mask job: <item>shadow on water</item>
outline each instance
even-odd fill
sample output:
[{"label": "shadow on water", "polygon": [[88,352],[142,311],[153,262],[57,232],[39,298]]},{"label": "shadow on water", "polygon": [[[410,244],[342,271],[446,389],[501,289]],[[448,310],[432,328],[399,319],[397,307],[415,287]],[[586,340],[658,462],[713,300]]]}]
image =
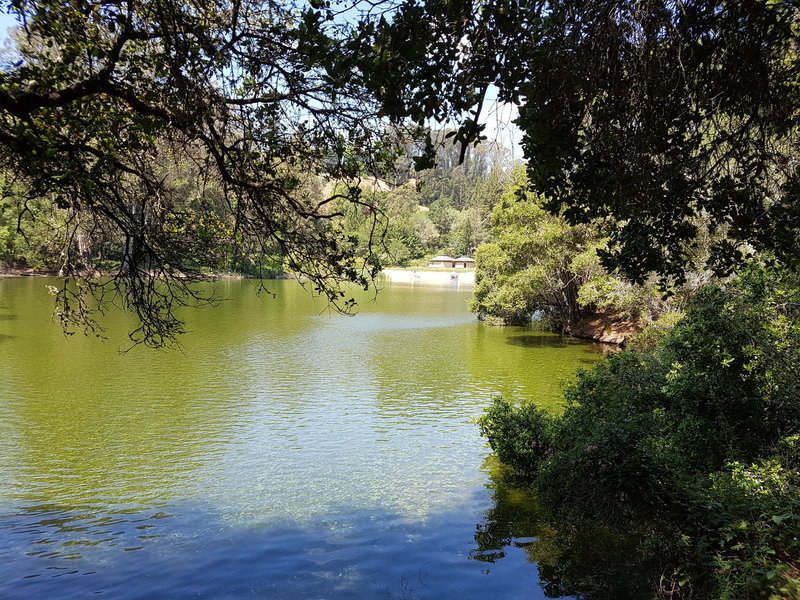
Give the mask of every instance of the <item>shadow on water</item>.
[{"label": "shadow on water", "polygon": [[[9,307],[4,305],[0,305],[0,322],[4,322],[13,321],[18,319],[18,314],[8,313],[1,312],[9,310]],[[9,334],[0,333],[0,343],[13,339],[17,337]]]},{"label": "shadow on water", "polygon": [[546,510],[539,505],[529,486],[511,476],[491,455],[484,466],[489,472],[493,506],[484,513],[482,521],[477,524],[474,536],[476,547],[470,554],[471,559],[494,565],[503,563],[510,549],[522,548],[528,562],[536,565],[540,586],[546,598],[574,597],[583,600],[638,600],[653,596],[653,581],[658,581],[658,566],[647,563],[640,553],[636,538],[630,535],[620,535],[601,529],[587,531],[584,527],[579,528],[565,520],[557,522],[550,518]]},{"label": "shadow on water", "polygon": [[[422,522],[406,520],[389,511],[332,510],[330,515],[303,522],[287,521],[248,527],[231,527],[222,515],[206,506],[189,503],[162,509],[103,514],[88,506],[66,510],[54,505],[36,505],[13,516],[14,523],[2,523],[0,534],[18,536],[23,533],[40,541],[39,547],[0,565],[5,600],[36,598],[87,598],[100,593],[121,600],[145,598],[220,599],[386,598],[391,599],[453,598],[481,600],[491,596],[537,600],[545,598],[537,581],[535,565],[526,565],[520,545],[507,549],[509,558],[489,571],[484,563],[468,559],[465,552],[475,545],[470,538],[477,511],[458,509],[434,515]],[[170,550],[165,552],[155,537],[170,539]],[[480,491],[481,506],[485,507],[486,494]],[[65,540],[64,531],[75,541]]]},{"label": "shadow on water", "polygon": [[573,337],[540,332],[510,336],[506,339],[506,343],[511,345],[529,348],[565,348],[571,346],[575,346],[586,345],[586,341]]},{"label": "shadow on water", "polygon": [[[584,340],[596,355],[600,355],[604,357],[622,352],[625,349],[620,344],[604,342]],[[596,359],[582,358],[578,362],[595,365],[599,362]]]},{"label": "shadow on water", "polygon": [[[555,334],[544,332],[535,332],[523,334],[508,336],[505,341],[510,345],[527,348],[560,349],[571,347],[586,347],[591,349],[594,353],[606,355],[616,353],[622,350],[618,344],[598,342],[572,336]],[[597,358],[587,357],[578,361],[589,364],[597,364]]]},{"label": "shadow on water", "polygon": [[[589,342],[589,346],[596,355],[601,355],[604,357],[623,351],[623,347],[617,344],[601,342]],[[590,357],[579,357],[577,361],[580,365],[596,366],[598,363],[597,357]]]}]

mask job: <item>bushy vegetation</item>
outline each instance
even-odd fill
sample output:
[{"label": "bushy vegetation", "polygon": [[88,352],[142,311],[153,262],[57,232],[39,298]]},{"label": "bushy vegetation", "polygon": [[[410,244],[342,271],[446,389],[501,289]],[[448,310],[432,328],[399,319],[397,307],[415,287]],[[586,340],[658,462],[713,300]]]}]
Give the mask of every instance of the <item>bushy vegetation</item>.
[{"label": "bushy vegetation", "polygon": [[[0,269],[17,269],[44,272],[79,273],[96,274],[117,271],[124,267],[132,241],[109,227],[36,195],[11,173],[0,173]],[[191,255],[184,259],[194,272],[203,274],[231,272],[267,277],[284,271],[284,254],[278,244],[252,244],[253,240],[237,235],[235,224],[220,187],[187,164],[170,164],[164,168],[162,193],[170,195],[171,211],[161,216],[161,225],[175,243],[191,244]],[[154,217],[142,215],[145,221]]]},{"label": "bushy vegetation", "polygon": [[[580,327],[582,322],[602,313],[646,325],[667,313],[681,311],[699,286],[711,280],[711,272],[689,271],[680,286],[652,275],[637,284],[616,273],[610,273],[602,266],[600,257],[607,245],[596,224],[571,225],[562,215],[547,212],[545,199],[532,191],[524,167],[512,170],[498,202],[492,207],[489,240],[479,246],[476,255],[476,288],[470,302],[470,310],[491,324],[526,325],[536,313],[549,329],[569,334]],[[703,243],[700,239],[696,245],[702,249]]]},{"label": "bushy vegetation", "polygon": [[[614,354],[594,370],[582,372],[566,392],[567,408],[557,417],[529,405],[517,407],[499,398],[480,420],[481,429],[500,459],[530,480],[559,531],[560,544],[574,544],[577,531],[602,531],[624,545],[634,538],[638,564],[645,570],[653,598],[794,598],[800,589],[800,388],[800,290],[797,276],[774,268],[752,268],[728,285],[703,287],[685,315],[654,349]],[[608,597],[596,587],[585,597]]]}]

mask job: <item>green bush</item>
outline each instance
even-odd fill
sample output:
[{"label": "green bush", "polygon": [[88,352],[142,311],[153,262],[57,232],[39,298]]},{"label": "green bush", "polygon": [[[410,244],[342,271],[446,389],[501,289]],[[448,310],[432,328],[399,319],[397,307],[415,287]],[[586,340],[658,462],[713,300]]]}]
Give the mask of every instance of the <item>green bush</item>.
[{"label": "green bush", "polygon": [[703,573],[710,573],[709,587],[720,599],[743,600],[756,597],[793,598],[800,597],[800,537],[800,490],[797,486],[797,470],[787,469],[776,457],[751,464],[731,463],[722,471],[709,475],[698,488],[692,509],[695,519],[691,548],[699,559],[695,574],[698,578]]},{"label": "green bush", "polygon": [[571,227],[564,218],[550,214],[542,208],[543,199],[530,191],[523,170],[518,170],[498,203],[494,206],[491,217],[493,242],[482,244],[475,253],[475,288],[468,308],[482,319],[510,325],[527,324],[535,313],[549,316],[552,326],[558,331],[566,331],[577,324],[585,308],[579,304],[578,295],[581,285],[603,272],[595,250],[603,244],[596,230],[588,226]]},{"label": "green bush", "polygon": [[632,337],[631,341],[626,341],[626,349],[636,351],[651,351],[664,344],[674,327],[684,315],[680,312],[671,311],[663,314],[653,321],[649,322],[645,327],[642,332]]},{"label": "green bush", "polygon": [[497,397],[487,411],[478,421],[481,434],[486,437],[499,459],[522,476],[533,473],[537,470],[541,463],[550,457],[553,451],[553,437],[552,428],[554,419],[542,410],[530,404],[518,408],[502,397]]}]

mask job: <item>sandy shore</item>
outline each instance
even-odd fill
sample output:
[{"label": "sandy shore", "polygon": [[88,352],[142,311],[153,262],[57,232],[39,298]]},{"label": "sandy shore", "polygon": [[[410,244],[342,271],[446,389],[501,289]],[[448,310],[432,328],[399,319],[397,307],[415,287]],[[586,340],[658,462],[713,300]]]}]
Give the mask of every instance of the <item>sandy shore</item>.
[{"label": "sandy shore", "polygon": [[455,286],[459,288],[474,286],[474,270],[470,269],[443,269],[440,271],[418,271],[411,268],[406,269],[396,268],[383,270],[381,275],[385,279],[394,283],[407,283],[429,285],[440,285]]}]

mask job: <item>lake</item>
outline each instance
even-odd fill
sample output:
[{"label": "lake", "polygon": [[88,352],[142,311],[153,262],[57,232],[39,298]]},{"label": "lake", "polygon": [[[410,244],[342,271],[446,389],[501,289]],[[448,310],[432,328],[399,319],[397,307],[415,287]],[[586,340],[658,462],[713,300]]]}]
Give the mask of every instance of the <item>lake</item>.
[{"label": "lake", "polygon": [[[505,490],[473,421],[497,394],[534,401],[552,410],[559,410],[562,386],[580,366],[593,365],[602,355],[598,345],[518,327],[488,327],[466,310],[468,290],[387,284],[376,299],[363,293],[356,317],[333,314],[294,281],[266,282],[274,296],[259,293],[252,282],[235,280],[214,284],[224,300],[219,306],[187,312],[189,331],[179,352],[135,349],[120,355],[130,321],[118,314],[108,315],[107,341],[78,335],[66,337],[52,320],[47,278],[0,278],[0,596],[6,600],[89,598],[366,598],[429,599],[544,598],[536,565],[531,563],[524,544],[535,532],[530,499],[518,490]],[[487,531],[506,532],[487,541]]]}]

